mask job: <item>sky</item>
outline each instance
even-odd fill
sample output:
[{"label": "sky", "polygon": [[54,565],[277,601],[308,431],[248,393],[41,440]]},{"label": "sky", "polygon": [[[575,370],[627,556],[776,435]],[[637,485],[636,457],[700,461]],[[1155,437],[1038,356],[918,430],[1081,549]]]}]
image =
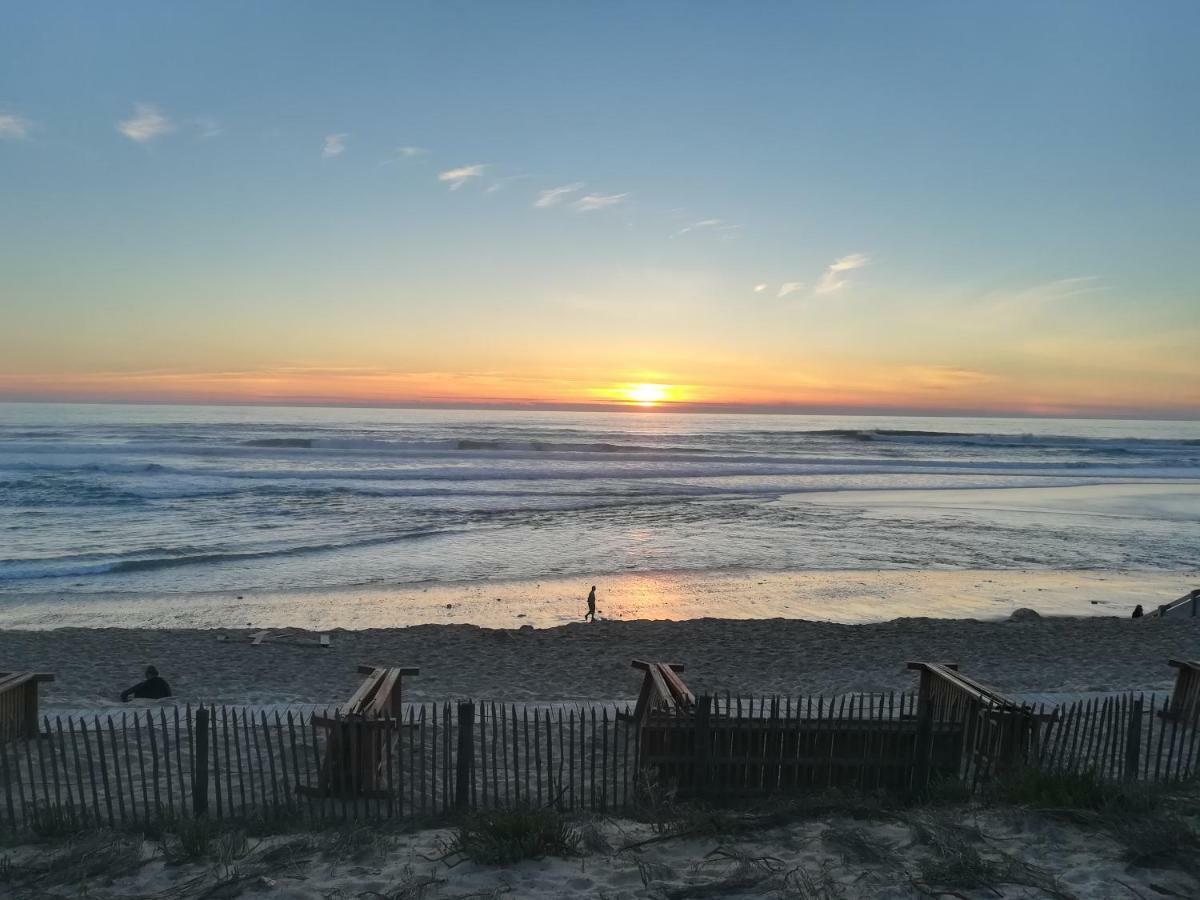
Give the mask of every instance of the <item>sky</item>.
[{"label": "sky", "polygon": [[0,33],[0,399],[587,406],[677,409],[862,410],[1190,418],[1200,415],[1200,4],[1086,1],[1045,3],[525,2],[467,3],[10,3]]}]

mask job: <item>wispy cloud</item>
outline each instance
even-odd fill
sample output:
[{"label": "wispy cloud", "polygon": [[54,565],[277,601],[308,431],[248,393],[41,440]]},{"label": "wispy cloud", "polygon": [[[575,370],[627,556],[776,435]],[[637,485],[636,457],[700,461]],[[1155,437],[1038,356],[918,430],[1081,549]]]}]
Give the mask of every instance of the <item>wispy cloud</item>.
[{"label": "wispy cloud", "polygon": [[800,282],[785,282],[780,287],[777,294],[777,297],[781,298],[800,291],[804,288],[804,283]]},{"label": "wispy cloud", "polygon": [[442,172],[437,176],[440,182],[448,183],[451,190],[457,190],[472,180],[481,177],[488,166],[485,164],[471,164]]},{"label": "wispy cloud", "polygon": [[581,182],[574,183],[540,191],[533,204],[534,208],[548,208],[560,204],[568,196],[581,190],[585,184]]},{"label": "wispy cloud", "polygon": [[329,158],[336,157],[344,153],[346,148],[346,139],[350,135],[347,133],[335,133],[325,136],[323,144],[322,155],[323,158]]},{"label": "wispy cloud", "polygon": [[23,117],[13,114],[0,114],[0,139],[9,140],[20,140],[28,138],[32,128],[32,123]]},{"label": "wispy cloud", "polygon": [[525,174],[517,174],[494,179],[486,189],[485,193],[492,194],[502,190],[515,182],[526,180],[532,176]]},{"label": "wispy cloud", "polygon": [[814,292],[818,294],[826,294],[838,291],[847,284],[848,280],[843,273],[864,267],[869,263],[869,258],[863,253],[854,253],[839,258],[826,269],[814,288]]},{"label": "wispy cloud", "polygon": [[765,283],[757,283],[753,289],[755,293],[763,293],[768,289],[769,285]]},{"label": "wispy cloud", "polygon": [[937,390],[949,390],[957,388],[992,383],[999,380],[995,374],[948,365],[918,365],[905,367],[900,372],[903,379],[922,388]]},{"label": "wispy cloud", "polygon": [[128,119],[118,122],[116,129],[129,139],[139,143],[145,143],[170,132],[174,130],[174,126],[167,117],[162,114],[157,107],[151,104],[139,103],[135,105],[134,115]]},{"label": "wispy cloud", "polygon": [[673,234],[672,238],[679,237],[689,233],[706,231],[718,234],[721,239],[733,239],[742,228],[741,224],[733,224],[717,218],[710,218],[697,221],[684,226]]},{"label": "wispy cloud", "polygon": [[397,148],[397,152],[401,157],[408,158],[413,158],[423,156],[428,154],[429,150],[425,148],[414,146],[402,146]]},{"label": "wispy cloud", "polygon": [[1103,291],[1104,287],[1095,276],[1076,276],[1057,279],[1041,283],[1016,291],[1001,291],[991,292],[986,296],[987,304],[993,311],[1008,314],[1020,312],[1033,312],[1043,307],[1047,307],[1072,297]]},{"label": "wispy cloud", "polygon": [[197,136],[201,139],[209,139],[217,137],[223,133],[223,129],[219,122],[214,118],[210,117],[197,117],[194,122],[197,132]]},{"label": "wispy cloud", "polygon": [[572,205],[574,209],[580,212],[587,212],[600,210],[620,204],[628,198],[628,192],[618,194],[588,194],[575,201]]}]

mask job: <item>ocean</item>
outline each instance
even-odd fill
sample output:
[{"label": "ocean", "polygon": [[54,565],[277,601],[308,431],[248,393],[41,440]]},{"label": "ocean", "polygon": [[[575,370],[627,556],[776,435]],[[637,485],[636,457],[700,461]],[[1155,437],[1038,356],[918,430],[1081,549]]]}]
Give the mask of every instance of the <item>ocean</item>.
[{"label": "ocean", "polygon": [[1200,540],[1200,422],[797,415],[699,415],[650,411],[622,413],[105,405],[0,404],[0,598],[132,593],[160,595],[469,582],[658,571],[856,569],[998,569],[1195,571]]}]

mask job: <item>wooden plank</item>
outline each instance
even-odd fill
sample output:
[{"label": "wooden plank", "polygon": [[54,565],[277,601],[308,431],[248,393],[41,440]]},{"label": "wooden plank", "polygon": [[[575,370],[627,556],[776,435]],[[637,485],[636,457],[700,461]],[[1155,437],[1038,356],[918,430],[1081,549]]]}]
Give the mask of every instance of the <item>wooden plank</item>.
[{"label": "wooden plank", "polygon": [[94,822],[99,825],[104,821],[101,811],[95,766],[90,737],[85,719],[81,716],[79,721],[81,733],[85,749],[94,818]]},{"label": "wooden plank", "polygon": [[[1157,746],[1155,754],[1154,781],[1158,782],[1160,778],[1163,755],[1162,757],[1164,739],[1166,732],[1167,719],[1160,724]],[[1164,702],[1164,709],[1170,709],[1172,702],[1170,695]]]},{"label": "wooden plank", "polygon": [[[292,710],[289,708],[286,713],[287,726],[294,780],[295,791],[298,795],[303,784],[300,772],[300,754],[296,737],[295,724]],[[232,794],[230,788],[229,799],[230,808],[233,808]],[[228,761],[228,749],[225,755]],[[311,814],[311,800],[309,804]],[[226,784],[229,785],[229,779]]]},{"label": "wooden plank", "polygon": [[567,767],[569,784],[569,800],[568,809],[574,811],[577,807],[575,787],[575,712],[572,708],[568,713],[568,763]]},{"label": "wooden plank", "polygon": [[663,705],[674,709],[677,705],[666,683],[659,666],[652,666],[647,672],[652,684],[654,692],[651,697],[650,708],[653,709]]},{"label": "wooden plank", "polygon": [[[106,757],[104,749],[104,733],[98,715],[94,715],[94,730],[97,741],[97,752],[104,791],[108,822],[110,828],[114,828],[116,824],[113,807],[110,781]],[[124,817],[122,811],[122,822]]]},{"label": "wooden plank", "polygon": [[[239,741],[239,723],[237,707],[229,710],[229,718],[233,732],[232,738],[233,756],[233,765],[229,766],[232,777],[232,766],[236,765],[240,803],[243,816],[250,813],[250,807],[253,803],[253,796],[251,792],[249,805],[247,801],[246,779],[243,767],[242,741]],[[230,760],[230,754],[227,746],[226,751],[226,758]],[[230,800],[231,809],[234,803]],[[249,758],[247,753],[247,763]]]},{"label": "wooden plank", "polygon": [[221,790],[221,771],[219,749],[219,730],[215,705],[210,705],[208,718],[209,758],[211,769],[209,780],[212,790],[212,797],[215,801],[216,809],[216,816],[218,820],[224,820],[224,803]]},{"label": "wooden plank", "polygon": [[[8,746],[13,745],[13,753],[16,753],[16,742],[0,742],[0,772],[3,776],[5,800],[5,805],[11,830],[15,833],[19,830],[20,826],[13,795],[13,782],[19,782],[19,761],[15,767],[10,767]],[[14,779],[13,768],[18,769],[18,774]]]},{"label": "wooden plank", "polygon": [[[370,674],[359,686],[346,703],[342,705],[343,714],[350,715],[365,712],[364,707],[375,694],[382,680],[386,674],[386,670],[373,668]],[[362,666],[358,671],[362,672]]]},{"label": "wooden plank", "polygon": [[[65,754],[65,749],[62,745],[62,738],[61,719],[58,719],[59,750],[56,750],[48,718],[44,718],[47,736],[49,741],[51,754],[51,769],[54,779],[55,805],[62,809],[62,803],[60,781],[58,771],[58,758],[60,753]],[[68,803],[70,806],[70,786],[67,782]],[[65,781],[66,772],[65,757],[63,768]]]},{"label": "wooden plank", "polygon": [[[251,781],[251,792],[253,797],[253,785],[256,775],[259,784],[260,808],[265,816],[267,811],[267,801],[265,779],[265,773],[258,733],[253,714],[248,712],[247,708],[243,707],[243,722],[246,728],[245,738],[247,743],[247,767],[250,773]],[[251,740],[253,744],[253,752],[257,765],[251,763]]]},{"label": "wooden plank", "polygon": [[[289,771],[287,751],[284,740],[282,720],[277,709],[274,713],[275,725],[275,742],[278,753],[279,767],[283,785],[284,806],[288,808],[292,806],[293,793]],[[266,718],[264,711],[264,719]]]},{"label": "wooden plank", "polygon": [[270,631],[266,630],[255,632],[251,637],[251,646],[260,646],[266,641],[270,634]]},{"label": "wooden plank", "polygon": [[561,810],[562,792],[562,780],[561,776],[562,760],[561,750],[562,746],[562,729],[561,706],[558,711],[559,758],[559,770],[557,780],[555,776],[552,721],[550,710],[546,710],[546,729],[545,733],[546,739],[546,753],[548,777],[550,786],[549,795],[555,809]]},{"label": "wooden plank", "polygon": [[[496,703],[492,701],[490,708],[492,732],[491,739],[491,768],[493,777],[492,794],[494,802],[499,806],[499,761],[498,746],[502,744],[503,739],[499,726],[498,716],[503,714],[503,705],[501,704],[498,711]],[[507,789],[507,772],[505,771],[505,784]]]},{"label": "wooden plank", "polygon": [[458,703],[458,737],[456,767],[455,805],[458,811],[463,812],[470,807],[470,776],[473,753],[473,725],[475,706],[470,702]]},{"label": "wooden plank", "polygon": [[418,732],[416,725],[415,708],[410,705],[409,710],[409,726],[407,730],[409,738],[408,764],[409,768],[408,778],[409,792],[409,808],[410,814],[415,813],[417,808],[417,798],[416,793],[418,786],[416,764],[416,757],[420,751],[414,743]]},{"label": "wooden plank", "polygon": [[689,707],[694,705],[696,699],[693,693],[670,666],[664,664],[656,667],[663,679],[670,688],[677,701]]},{"label": "wooden plank", "polygon": [[438,759],[437,747],[438,725],[438,708],[435,702],[431,707],[431,741],[430,764],[431,769],[430,786],[431,795],[430,800],[430,812],[436,814],[438,810]]},{"label": "wooden plank", "polygon": [[195,713],[195,754],[192,797],[193,805],[193,815],[198,818],[207,816],[208,808],[208,759],[209,737],[208,732],[210,727],[209,710],[203,705],[199,705]]},{"label": "wooden plank", "polygon": [[365,712],[375,715],[381,715],[385,713],[396,716],[400,711],[399,704],[394,702],[394,696],[401,677],[399,668],[388,668],[381,679],[368,707]]},{"label": "wooden plank", "polygon": [[171,750],[165,708],[160,707],[159,714],[161,728],[164,765],[166,772],[166,793],[168,812],[168,817],[174,820],[174,793],[173,774],[171,764]]},{"label": "wooden plank", "polygon": [[420,812],[423,817],[427,812],[427,800],[426,759],[427,707],[423,702],[420,707],[419,728],[419,769],[420,789],[419,793],[420,801]]},{"label": "wooden plank", "polygon": [[[310,713],[309,726],[311,736],[312,770],[314,776],[318,783],[309,787],[316,792],[315,804],[318,817],[323,820],[326,818],[326,804],[327,786],[321,783],[322,765],[318,741],[317,726],[312,722],[316,712]],[[239,776],[240,774],[240,755],[239,757]]]},{"label": "wooden plank", "polygon": [[91,816],[88,809],[78,738],[74,718],[68,715],[68,733],[75,774],[75,783],[78,793],[78,805],[81,818],[86,822],[90,822]]}]

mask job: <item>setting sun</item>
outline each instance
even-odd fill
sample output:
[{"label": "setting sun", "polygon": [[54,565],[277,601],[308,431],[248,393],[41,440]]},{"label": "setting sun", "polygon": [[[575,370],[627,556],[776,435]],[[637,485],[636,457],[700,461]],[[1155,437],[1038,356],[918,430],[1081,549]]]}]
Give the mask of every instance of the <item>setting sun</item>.
[{"label": "setting sun", "polygon": [[626,395],[630,400],[643,405],[653,405],[669,399],[669,389],[665,385],[644,383],[632,385],[626,389]]}]

